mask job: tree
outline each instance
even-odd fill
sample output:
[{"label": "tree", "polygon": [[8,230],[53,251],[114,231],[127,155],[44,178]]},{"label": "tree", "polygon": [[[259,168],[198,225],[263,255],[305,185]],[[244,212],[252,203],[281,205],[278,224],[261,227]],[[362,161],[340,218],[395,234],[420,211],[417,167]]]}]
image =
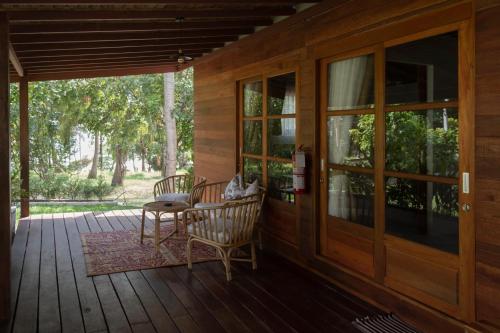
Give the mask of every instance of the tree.
[{"label": "tree", "polygon": [[164,99],[163,114],[165,126],[166,136],[167,137],[164,154],[165,165],[164,172],[165,176],[170,176],[175,175],[177,162],[177,141],[176,122],[174,114],[175,99],[175,78],[174,73],[164,73]]}]

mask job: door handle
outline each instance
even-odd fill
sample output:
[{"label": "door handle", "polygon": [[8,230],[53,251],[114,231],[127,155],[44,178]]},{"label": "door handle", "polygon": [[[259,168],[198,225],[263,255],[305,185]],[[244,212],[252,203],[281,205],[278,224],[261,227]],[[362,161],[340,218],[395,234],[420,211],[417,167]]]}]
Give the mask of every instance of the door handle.
[{"label": "door handle", "polygon": [[462,206],[462,210],[465,212],[469,212],[471,208],[471,205],[468,203],[464,203]]}]

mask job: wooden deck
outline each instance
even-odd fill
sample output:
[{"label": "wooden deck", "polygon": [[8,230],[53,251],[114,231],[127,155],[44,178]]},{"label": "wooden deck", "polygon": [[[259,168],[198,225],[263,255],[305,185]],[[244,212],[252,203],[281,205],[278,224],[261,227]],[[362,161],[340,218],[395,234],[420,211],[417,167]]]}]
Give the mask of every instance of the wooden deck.
[{"label": "wooden deck", "polygon": [[337,288],[291,263],[271,254],[263,253],[259,255],[259,269],[254,273],[246,263],[234,263],[232,283],[226,282],[221,262],[194,264],[193,274],[187,271],[186,266],[136,271],[91,277],[87,277],[79,233],[129,229],[133,230],[139,227],[139,211],[115,211],[35,216],[21,221],[13,246],[12,280],[14,297],[12,305],[15,310],[11,321],[0,330],[6,332],[192,332],[358,332],[349,324],[354,318],[378,313],[379,310]]}]

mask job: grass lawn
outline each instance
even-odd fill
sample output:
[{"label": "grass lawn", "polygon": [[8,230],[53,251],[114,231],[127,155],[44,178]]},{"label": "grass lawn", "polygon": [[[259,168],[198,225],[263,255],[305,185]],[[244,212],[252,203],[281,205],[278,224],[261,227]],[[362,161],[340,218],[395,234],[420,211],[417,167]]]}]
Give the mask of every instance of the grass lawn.
[{"label": "grass lawn", "polygon": [[[46,214],[59,213],[82,212],[97,211],[107,211],[129,209],[134,209],[142,207],[138,205],[126,205],[108,204],[103,203],[103,204],[96,203],[94,204],[82,205],[60,204],[62,205],[50,204],[30,204],[30,215]],[[17,218],[19,218],[20,210],[19,208],[16,213],[17,213]]]}]

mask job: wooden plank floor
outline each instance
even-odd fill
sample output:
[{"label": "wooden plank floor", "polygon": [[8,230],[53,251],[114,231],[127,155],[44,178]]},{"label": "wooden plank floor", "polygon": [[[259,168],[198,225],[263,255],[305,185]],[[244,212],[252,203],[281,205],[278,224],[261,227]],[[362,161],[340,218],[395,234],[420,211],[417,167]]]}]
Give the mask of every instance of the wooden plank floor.
[{"label": "wooden plank floor", "polygon": [[140,211],[124,211],[41,215],[21,220],[13,246],[12,279],[12,307],[14,311],[11,321],[0,328],[2,332],[252,332],[356,332],[350,323],[354,318],[380,313],[377,309],[289,262],[269,253],[260,253],[258,259],[259,269],[254,272],[246,263],[235,263],[233,267],[233,282],[226,283],[223,265],[219,262],[195,264],[192,274],[185,266],[136,271],[91,277],[87,277],[79,233],[121,230],[139,230]]}]

